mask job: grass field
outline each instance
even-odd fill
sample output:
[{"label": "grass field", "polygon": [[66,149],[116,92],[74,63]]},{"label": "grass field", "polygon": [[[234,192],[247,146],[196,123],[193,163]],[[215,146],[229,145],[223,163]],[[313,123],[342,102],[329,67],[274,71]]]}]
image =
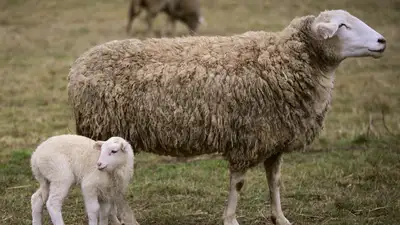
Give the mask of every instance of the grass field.
[{"label": "grass field", "polygon": [[[332,0],[328,1],[254,0],[203,0],[203,9],[208,26],[200,28],[199,33],[205,35],[225,35],[254,30],[279,30],[285,26],[296,16],[315,14],[324,9],[344,9],[363,20],[387,38],[387,51],[382,59],[365,58],[351,59],[344,62],[337,71],[332,109],[326,119],[326,127],[319,138],[306,152],[289,154],[284,156],[282,199],[283,209],[287,217],[294,224],[317,225],[396,225],[400,224],[400,43],[400,0]],[[89,47],[111,40],[129,38],[125,33],[128,0],[66,0],[62,1],[42,0],[1,0],[0,5],[0,211],[0,224],[15,225],[30,224],[30,196],[38,186],[32,177],[29,165],[30,154],[37,144],[49,136],[64,133],[74,133],[74,123],[66,92],[67,76],[70,64]],[[129,201],[134,210],[141,225],[207,225],[222,224],[221,218],[228,192],[228,179],[227,162],[218,159],[204,160],[187,163],[167,163],[157,156],[148,154],[137,154],[134,180],[129,189]],[[238,220],[241,225],[271,224],[266,179],[260,166],[248,172],[238,208]],[[63,213],[66,224],[86,224],[86,217],[79,189],[72,189],[64,205]],[[145,28],[142,19],[138,19],[133,26],[134,36],[142,38]],[[164,15],[160,15],[155,24],[156,29],[162,28]],[[177,30],[182,34],[186,34],[186,28],[180,24]],[[50,224],[48,214],[45,210],[45,224]]]}]

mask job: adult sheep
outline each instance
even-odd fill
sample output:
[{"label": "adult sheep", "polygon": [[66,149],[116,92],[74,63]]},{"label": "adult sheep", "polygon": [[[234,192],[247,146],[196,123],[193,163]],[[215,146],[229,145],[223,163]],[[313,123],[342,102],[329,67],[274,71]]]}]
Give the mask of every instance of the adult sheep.
[{"label": "adult sheep", "polygon": [[199,0],[131,0],[129,7],[128,16],[128,21],[126,30],[129,35],[131,29],[133,20],[138,16],[143,9],[147,10],[147,14],[145,19],[148,27],[147,32],[148,33],[152,31],[152,25],[154,20],[158,13],[163,12],[168,16],[168,20],[169,30],[165,33],[170,35],[175,34],[176,21],[180,21],[184,23],[189,29],[190,34],[196,33],[198,29],[200,24],[205,24],[204,17],[201,15],[200,4]]},{"label": "adult sheep", "polygon": [[32,154],[31,159],[32,172],[36,180],[40,183],[40,188],[31,196],[32,214],[32,225],[42,225],[42,215],[43,207],[45,202],[53,224],[56,225],[63,225],[64,223],[61,211],[63,201],[67,194],[72,184],[80,184],[90,225],[97,225],[99,220],[99,225],[108,225],[109,217],[114,225],[121,224],[117,217],[117,213],[121,217],[123,224],[138,225],[135,218],[134,214],[125,200],[124,195],[133,174],[134,156],[131,145],[125,140],[119,137],[112,137],[105,141],[95,141],[84,136],[66,134],[50,137],[39,145]]},{"label": "adult sheep", "polygon": [[74,111],[77,133],[93,138],[103,139],[113,135],[123,136],[134,144],[134,149],[163,155],[188,156],[220,152],[229,163],[230,177],[230,192],[224,214],[224,225],[238,225],[235,214],[239,193],[244,183],[245,171],[263,162],[269,186],[273,223],[280,225],[290,224],[282,212],[279,188],[281,159],[283,153],[298,150],[310,144],[317,136],[323,127],[323,122],[330,105],[335,70],[344,59],[351,57],[381,57],[386,47],[385,39],[362,21],[343,10],[322,11],[318,16],[307,16],[296,18],[280,32],[249,32],[231,36],[195,37],[152,39],[141,41],[135,39],[113,41],[94,47],[86,52],[73,63],[68,78],[68,95]]}]

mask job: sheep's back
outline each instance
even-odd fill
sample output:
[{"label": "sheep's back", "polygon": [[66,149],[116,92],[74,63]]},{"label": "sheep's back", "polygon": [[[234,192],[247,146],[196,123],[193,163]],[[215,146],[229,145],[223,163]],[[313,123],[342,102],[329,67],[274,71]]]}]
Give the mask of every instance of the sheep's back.
[{"label": "sheep's back", "polygon": [[32,166],[37,167],[45,177],[48,176],[60,176],[57,173],[71,169],[77,181],[80,181],[84,174],[88,173],[96,169],[96,162],[99,156],[100,151],[95,151],[93,148],[94,141],[82,136],[72,135],[60,135],[51,137],[39,145],[34,152],[32,156]]},{"label": "sheep's back", "polygon": [[[142,150],[159,154],[186,156],[222,151],[231,162],[256,163],[274,153],[283,149],[297,148],[311,141],[321,128],[322,115],[316,115],[313,108],[313,86],[319,81],[313,79],[312,68],[305,68],[308,58],[303,56],[305,52],[298,46],[305,46],[295,41],[287,41],[279,38],[279,33],[275,34],[263,32],[248,32],[243,34],[227,37],[198,37],[165,39],[127,40],[110,42],[92,49],[81,56],[72,67],[69,77],[69,96],[74,108],[77,129],[77,133],[95,139],[105,139],[111,136],[120,136],[130,141],[136,151]],[[300,71],[290,68],[295,65],[300,65]],[[288,63],[282,63],[281,57]],[[295,55],[288,55],[293,50]],[[268,55],[274,59],[269,60]],[[237,166],[245,167],[250,165]]]},{"label": "sheep's back", "polygon": [[[86,82],[71,87],[70,95],[78,112],[76,112],[78,130],[92,138],[105,138],[110,135],[118,135],[124,137],[132,142],[135,150],[142,150],[171,155],[193,155],[220,151],[226,152],[233,148],[250,149],[259,146],[276,145],[278,141],[268,133],[273,130],[278,130],[278,124],[273,124],[274,116],[266,117],[271,112],[272,93],[267,91],[268,85],[258,76],[261,72],[257,62],[260,42],[246,36],[234,38],[230,37],[197,37],[178,40],[174,39],[157,39],[132,43],[128,41],[114,42],[114,46],[104,46],[100,51],[88,58],[82,58],[87,61],[81,74],[70,74],[71,81],[80,75]],[[81,62],[72,71],[84,66]],[[268,143],[264,140],[268,138]]]}]

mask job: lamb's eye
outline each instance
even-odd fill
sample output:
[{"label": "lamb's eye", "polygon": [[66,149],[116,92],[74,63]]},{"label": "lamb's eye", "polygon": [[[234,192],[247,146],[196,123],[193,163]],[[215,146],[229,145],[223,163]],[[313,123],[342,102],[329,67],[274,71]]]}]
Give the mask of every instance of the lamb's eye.
[{"label": "lamb's eye", "polygon": [[115,153],[119,152],[116,150],[112,150],[111,153],[115,154]]},{"label": "lamb's eye", "polygon": [[343,26],[347,28],[349,28],[346,24],[342,23],[339,25],[339,28],[343,27]]}]

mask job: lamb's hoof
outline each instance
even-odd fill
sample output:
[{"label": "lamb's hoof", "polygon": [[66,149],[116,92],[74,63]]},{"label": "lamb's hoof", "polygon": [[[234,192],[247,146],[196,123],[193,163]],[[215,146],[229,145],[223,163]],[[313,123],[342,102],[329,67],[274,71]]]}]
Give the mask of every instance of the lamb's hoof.
[{"label": "lamb's hoof", "polygon": [[292,225],[285,217],[281,217],[277,218],[275,216],[271,216],[271,221],[272,221],[274,225]]},{"label": "lamb's hoof", "polygon": [[239,224],[236,219],[233,219],[229,220],[224,220],[224,225],[239,225]]}]

